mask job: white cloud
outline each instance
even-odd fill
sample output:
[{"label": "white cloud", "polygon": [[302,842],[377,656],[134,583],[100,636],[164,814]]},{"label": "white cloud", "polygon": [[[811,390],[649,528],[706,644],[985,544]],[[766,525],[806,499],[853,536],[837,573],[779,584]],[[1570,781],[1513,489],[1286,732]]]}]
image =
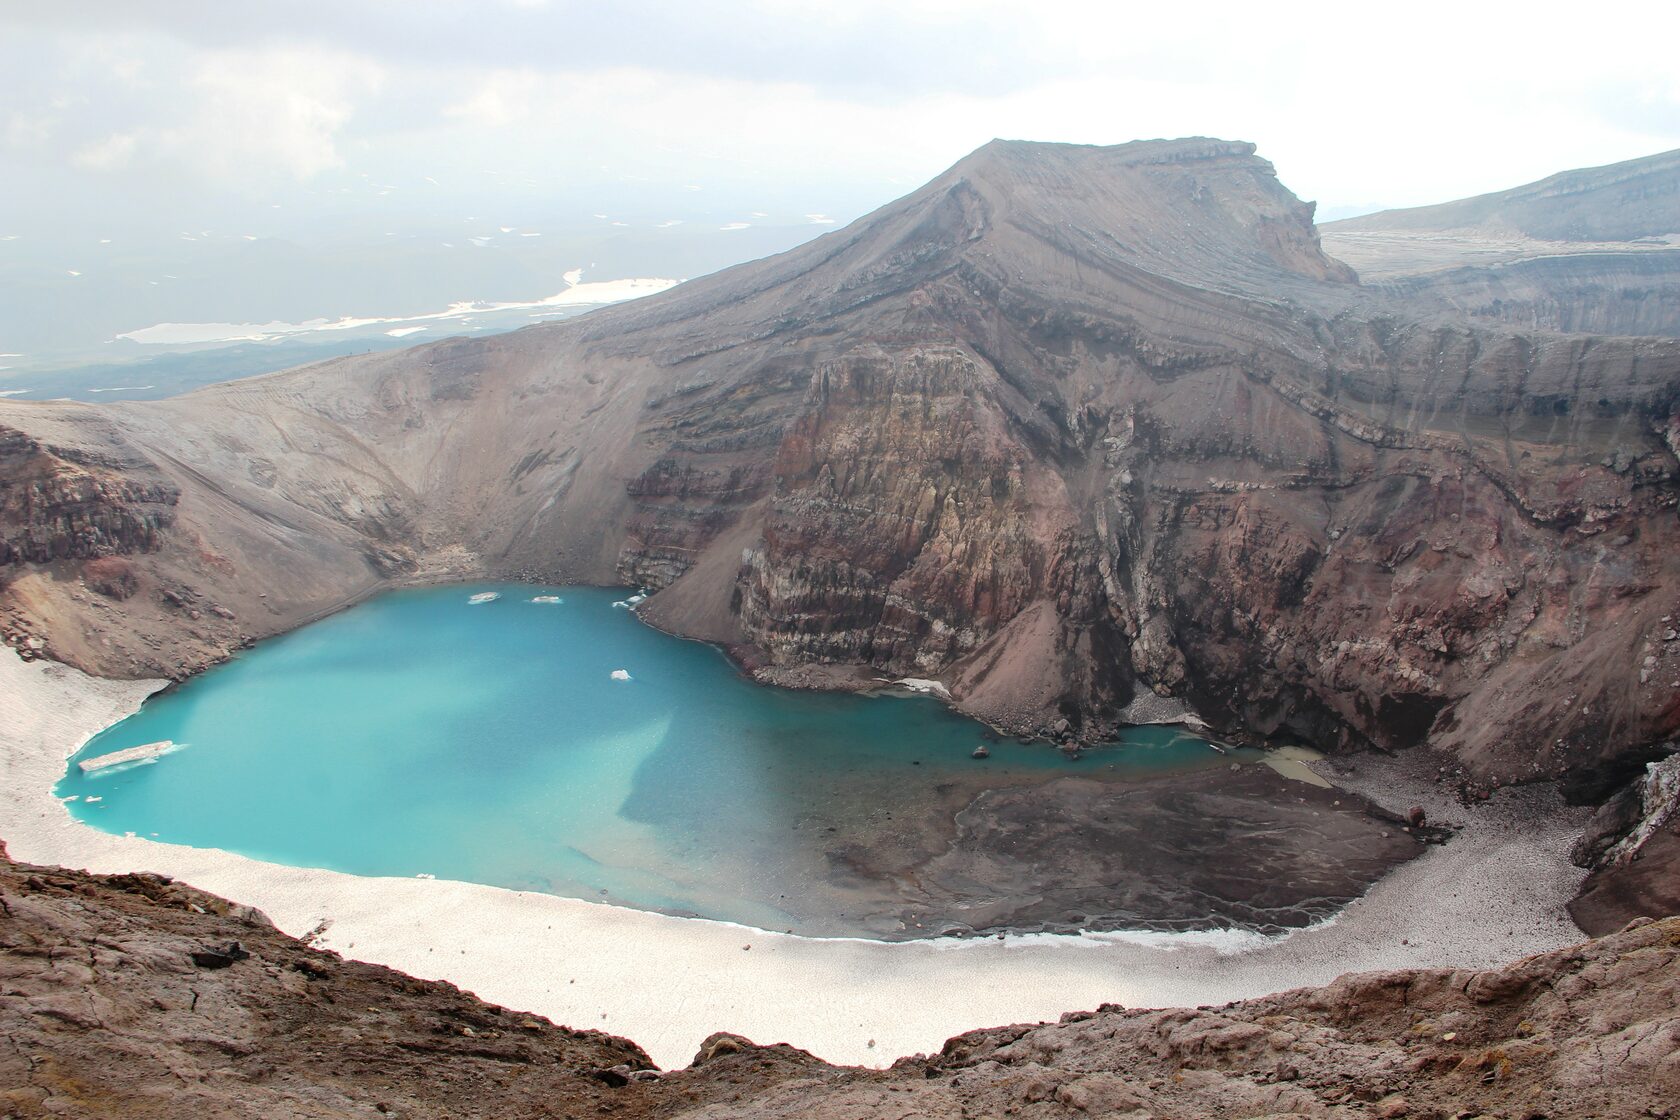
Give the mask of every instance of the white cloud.
[{"label": "white cloud", "polygon": [[444,118],[482,127],[498,128],[517,123],[529,113],[529,98],[537,81],[536,75],[505,71],[493,73],[482,80],[474,92],[464,100],[446,106],[443,111]]},{"label": "white cloud", "polygon": [[[201,51],[193,65],[180,72],[173,86],[156,93],[158,107],[143,123],[87,141],[70,153],[69,163],[84,170],[111,174],[141,165],[182,167],[221,183],[256,184],[276,177],[304,182],[345,163],[338,146],[338,135],[353,115],[358,98],[378,90],[385,74],[380,66],[359,56],[316,50],[284,49]],[[132,82],[140,67],[134,63],[115,75],[123,82]],[[111,94],[105,113],[116,116],[123,108],[119,95]]]},{"label": "white cloud", "polygon": [[103,172],[112,171],[127,166],[133,157],[137,142],[133,134],[118,133],[83,147],[73,154],[72,161],[75,165],[86,169]]},{"label": "white cloud", "polygon": [[56,114],[20,109],[7,114],[3,132],[5,144],[10,147],[23,147],[44,144],[53,134],[56,122]]},{"label": "white cloud", "polygon": [[[1255,141],[1289,187],[1329,209],[1428,202],[1508,186],[1555,171],[1680,147],[1680,67],[1630,64],[1629,27],[1647,45],[1680,38],[1680,5],[1611,0],[1587,18],[1552,19],[1546,0],[1515,21],[1497,7],[1419,0],[1401,17],[1324,0],[1302,0],[1284,21],[1262,6],[1214,3],[1198,8],[1042,0],[1023,21],[1017,0],[853,0],[838,6],[799,0],[741,0],[679,7],[657,22],[613,6],[501,0],[485,9],[453,2],[413,5],[399,28],[357,3],[260,12],[223,4],[210,20],[190,4],[135,5],[122,20],[79,22],[49,4],[0,39],[0,126],[11,229],[107,202],[112,215],[169,212],[187,229],[197,214],[272,237],[338,220],[419,237],[419,215],[440,204],[508,222],[498,246],[551,244],[590,211],[615,232],[685,217],[689,234],[761,210],[804,218],[813,234],[919,184],[992,136],[1108,144],[1144,137],[1202,134]],[[546,239],[514,240],[514,226],[549,230]],[[391,183],[432,184],[427,190],[381,194]],[[132,226],[104,225],[127,243]],[[62,190],[71,175],[87,193]]]},{"label": "white cloud", "polygon": [[191,81],[197,96],[197,110],[187,123],[166,133],[167,142],[179,153],[198,151],[210,171],[224,178],[241,178],[255,171],[283,173],[301,181],[344,164],[336,145],[336,134],[351,117],[356,96],[379,88],[384,73],[378,65],[357,56],[298,50],[222,51],[205,60]]}]

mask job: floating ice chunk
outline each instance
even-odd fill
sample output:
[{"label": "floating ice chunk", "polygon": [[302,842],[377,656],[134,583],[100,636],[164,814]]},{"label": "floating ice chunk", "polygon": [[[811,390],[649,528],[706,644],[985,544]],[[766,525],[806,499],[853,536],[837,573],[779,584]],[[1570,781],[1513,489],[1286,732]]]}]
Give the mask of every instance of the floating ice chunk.
[{"label": "floating ice chunk", "polygon": [[528,600],[532,603],[549,605],[560,604],[564,602],[563,597],[552,595],[537,595]]},{"label": "floating ice chunk", "polygon": [[648,597],[644,594],[639,593],[628,598],[625,602],[632,607],[644,601]]},{"label": "floating ice chunk", "polygon": [[163,740],[113,752],[79,762],[78,766],[85,773],[89,773],[132,764],[151,762],[164,755],[172,752],[185,744],[179,745],[170,740]]},{"label": "floating ice chunk", "polygon": [[611,672],[610,676],[612,680],[619,681],[628,681],[632,679],[630,673],[624,669],[616,669]]},{"label": "floating ice chunk", "polygon": [[68,803],[80,800],[80,795],[71,795],[60,799],[64,803]]},{"label": "floating ice chunk", "polygon": [[623,600],[612,602],[611,607],[618,609],[630,609],[630,602]]},{"label": "floating ice chunk", "polygon": [[482,592],[471,595],[468,600],[468,604],[477,605],[494,601],[500,597],[500,593],[496,592]]},{"label": "floating ice chunk", "polygon": [[435,880],[436,878],[435,874],[431,873],[417,873],[415,877],[418,879]]},{"label": "floating ice chunk", "polygon": [[89,796],[84,799],[85,803],[90,804],[101,802],[103,798],[100,796]]}]

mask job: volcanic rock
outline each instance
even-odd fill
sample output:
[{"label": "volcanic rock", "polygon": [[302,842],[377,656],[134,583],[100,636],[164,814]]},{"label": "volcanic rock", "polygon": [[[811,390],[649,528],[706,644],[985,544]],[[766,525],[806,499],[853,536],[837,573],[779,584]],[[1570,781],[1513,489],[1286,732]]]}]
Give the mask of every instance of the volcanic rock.
[{"label": "volcanic rock", "polygon": [[[1615,774],[1680,728],[1680,647],[1651,639],[1648,621],[1680,608],[1680,340],[1575,335],[1441,318],[1440,309],[1366,285],[1321,247],[1310,207],[1291,194],[1249,144],[1195,138],[1101,148],[994,141],[908,197],[800,248],[564,323],[329,362],[159,401],[106,404],[0,402],[19,485],[0,491],[0,612],[11,629],[48,636],[53,655],[97,672],[180,675],[398,580],[520,576],[656,588],[642,611],[656,626],[727,645],[771,677],[827,666],[941,680],[958,706],[1012,733],[1036,733],[1064,718],[1077,742],[1106,737],[1139,696],[1165,697],[1234,738],[1286,735],[1328,750],[1434,742],[1483,783]],[[113,551],[199,611],[190,631],[168,604],[140,594],[97,611],[74,599],[66,565]]]},{"label": "volcanic rock", "polygon": [[[936,1055],[903,1058],[887,1070],[837,1069],[787,1045],[763,1046],[735,1034],[710,1035],[691,1067],[653,1078],[645,1053],[625,1039],[557,1026],[480,1002],[445,983],[420,980],[316,950],[273,929],[260,915],[156,876],[104,876],[14,864],[0,856],[0,1108],[13,1117],[157,1117],[618,1115],[624,1117],[839,1118],[1126,1114],[1362,1116],[1407,1107],[1406,1115],[1542,1115],[1556,1119],[1664,1115],[1680,1095],[1680,918],[1638,922],[1611,936],[1488,971],[1415,970],[1346,975],[1330,985],[1212,1008],[1129,1011],[1112,1005],[1045,1023],[982,1029],[949,1039]],[[236,968],[195,968],[188,952],[236,940],[249,955]]]}]

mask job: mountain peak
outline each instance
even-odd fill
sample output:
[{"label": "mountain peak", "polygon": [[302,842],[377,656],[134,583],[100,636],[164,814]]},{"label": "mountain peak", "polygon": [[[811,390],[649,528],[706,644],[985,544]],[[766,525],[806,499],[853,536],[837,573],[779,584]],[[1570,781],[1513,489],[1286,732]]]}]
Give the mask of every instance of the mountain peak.
[{"label": "mountain peak", "polygon": [[974,150],[933,181],[938,183],[957,178],[995,178],[1041,180],[1048,175],[1061,175],[1084,180],[1151,167],[1215,164],[1221,161],[1248,162],[1273,174],[1270,163],[1256,156],[1256,145],[1245,141],[1228,141],[1204,136],[1173,139],[1147,139],[1112,145],[1095,145],[996,138]]},{"label": "mountain peak", "polygon": [[1271,163],[1259,156],[1251,142],[1199,137],[1156,139],[1106,146],[994,139],[964,158],[910,199],[946,192],[966,182],[985,200],[990,225],[1024,230],[1092,263],[1110,262],[1203,287],[1249,293],[1273,290],[1279,282],[1353,282],[1352,271],[1322,254],[1313,222],[1313,209],[1281,184]]},{"label": "mountain peak", "polygon": [[1139,281],[1272,303],[1290,294],[1307,303],[1340,300],[1357,278],[1348,267],[1322,253],[1311,206],[1290,193],[1251,142],[1191,137],[1105,146],[995,139],[972,152],[921,188],[847,226],[779,256],[730,269],[641,302],[593,317],[593,335],[690,319],[705,336],[758,337],[794,323],[810,323],[933,282],[956,269],[988,276],[992,285],[1056,305],[1125,303]]}]

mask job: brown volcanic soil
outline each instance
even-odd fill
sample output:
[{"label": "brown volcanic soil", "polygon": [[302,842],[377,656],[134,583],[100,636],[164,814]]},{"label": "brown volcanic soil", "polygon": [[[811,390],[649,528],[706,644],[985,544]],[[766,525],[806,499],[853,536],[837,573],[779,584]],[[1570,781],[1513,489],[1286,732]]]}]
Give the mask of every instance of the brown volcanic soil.
[{"label": "brown volcanic soil", "polygon": [[1062,1022],[974,1031],[951,1040],[933,1057],[906,1059],[883,1071],[835,1068],[796,1050],[714,1035],[691,1068],[656,1076],[635,1044],[596,1032],[571,1030],[477,1001],[452,987],[337,958],[278,933],[259,914],[151,875],[96,876],[0,862],[0,1112],[13,1117],[506,1117],[792,1117],[1161,1116],[1662,1117],[1680,1097],[1680,919],[1670,919],[1486,972],[1402,971],[1347,976],[1330,985],[1215,1008],[1138,1012],[1109,1009],[1065,1015]]},{"label": "brown volcanic soil", "polygon": [[[1201,929],[1239,927],[1273,933],[1323,920],[1363,893],[1386,872],[1420,853],[1426,840],[1445,838],[1441,829],[1414,829],[1355,794],[1284,779],[1264,765],[1233,766],[1130,783],[1075,776],[984,791],[956,813],[953,830],[938,829],[938,847],[905,843],[905,832],[848,843],[836,856],[838,875],[873,887],[891,884],[885,897],[912,936],[947,930]],[[925,830],[911,823],[909,836]]]}]

